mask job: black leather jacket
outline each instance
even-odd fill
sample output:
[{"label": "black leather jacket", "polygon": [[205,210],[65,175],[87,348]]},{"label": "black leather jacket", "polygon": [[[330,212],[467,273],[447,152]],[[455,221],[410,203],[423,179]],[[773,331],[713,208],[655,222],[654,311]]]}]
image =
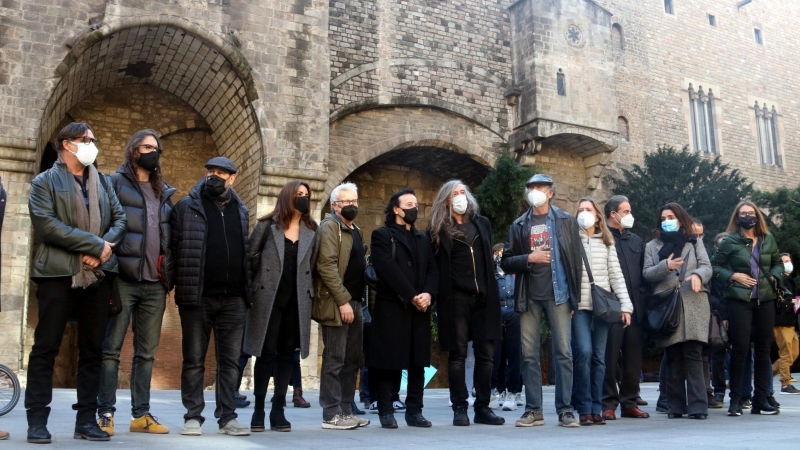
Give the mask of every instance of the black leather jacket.
[{"label": "black leather jacket", "polygon": [[[144,198],[134,168],[125,162],[110,179],[128,220],[126,236],[116,251],[119,261],[119,268],[120,276],[129,281],[142,281],[146,243],[147,221],[147,212]],[[165,183],[163,195],[160,200],[159,218],[160,238],[160,251],[158,268],[160,280],[168,291],[172,289],[174,282],[174,263],[171,250],[171,233],[170,218],[173,205],[171,197],[177,190]]]},{"label": "black leather jacket", "polygon": [[[124,211],[111,184],[107,179],[101,180],[99,195],[102,237],[99,237],[76,227],[75,207],[76,195],[73,176],[64,162],[56,162],[53,167],[35,177],[31,184],[31,190],[29,200],[29,210],[32,224],[36,235],[41,241],[34,257],[34,262],[31,272],[31,278],[41,278],[73,276],[81,269],[81,255],[85,254],[100,258],[106,241],[118,245],[124,238],[127,222]],[[111,258],[99,267],[103,272],[118,273],[118,261],[116,255],[112,254]]]}]

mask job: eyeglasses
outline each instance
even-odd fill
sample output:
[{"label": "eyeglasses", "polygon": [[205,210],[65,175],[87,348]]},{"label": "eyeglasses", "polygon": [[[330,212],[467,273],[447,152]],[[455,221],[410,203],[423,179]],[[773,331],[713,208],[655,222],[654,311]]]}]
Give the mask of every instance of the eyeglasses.
[{"label": "eyeglasses", "polygon": [[335,204],[340,207],[345,206],[352,205],[357,206],[358,204],[358,200],[357,199],[353,200],[344,200],[332,202]]},{"label": "eyeglasses", "polygon": [[94,138],[85,137],[81,137],[79,138],[75,138],[75,140],[70,142],[77,145],[78,143],[87,144],[94,143],[96,146],[99,142],[99,140]]},{"label": "eyeglasses", "polygon": [[161,154],[163,150],[159,147],[154,146],[147,144],[143,144],[145,145],[139,145],[138,148],[140,149],[140,153],[141,153],[141,149],[146,149],[145,153],[149,153],[153,151],[155,151],[159,154]]}]

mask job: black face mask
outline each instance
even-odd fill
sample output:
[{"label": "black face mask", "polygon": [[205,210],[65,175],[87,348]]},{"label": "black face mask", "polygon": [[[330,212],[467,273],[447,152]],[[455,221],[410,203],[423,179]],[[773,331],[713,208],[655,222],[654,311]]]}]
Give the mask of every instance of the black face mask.
[{"label": "black face mask", "polygon": [[204,188],[206,193],[212,197],[221,197],[226,191],[225,183],[227,182],[220,177],[216,175],[212,175],[207,177],[205,186]]},{"label": "black face mask", "polygon": [[404,217],[403,218],[404,222],[410,225],[412,225],[416,222],[418,214],[418,208],[414,207],[414,208],[407,209],[401,208],[402,209],[404,213]]},{"label": "black face mask", "polygon": [[754,228],[758,220],[756,216],[747,216],[743,217],[738,217],[738,225],[742,228],[746,230],[750,230],[750,229]]},{"label": "black face mask", "polygon": [[300,197],[296,197],[294,203],[294,208],[302,214],[306,214],[309,209],[309,197],[305,196]]},{"label": "black face mask", "polygon": [[158,166],[160,156],[158,152],[154,151],[153,152],[140,155],[137,161],[137,165],[143,169],[153,172]]},{"label": "black face mask", "polygon": [[349,221],[354,220],[358,213],[358,207],[354,205],[347,205],[341,209],[341,214],[340,212],[341,217]]}]

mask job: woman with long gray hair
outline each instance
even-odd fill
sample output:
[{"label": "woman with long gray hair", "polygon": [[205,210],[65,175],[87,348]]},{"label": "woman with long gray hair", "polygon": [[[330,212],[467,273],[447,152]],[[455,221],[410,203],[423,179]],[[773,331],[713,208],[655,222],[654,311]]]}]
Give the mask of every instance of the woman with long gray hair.
[{"label": "woman with long gray hair", "polygon": [[466,185],[461,180],[450,180],[439,191],[431,208],[429,235],[439,271],[439,294],[437,298],[439,321],[439,338],[441,350],[449,352],[448,360],[450,397],[454,412],[453,425],[466,426],[470,424],[467,410],[469,405],[467,388],[465,382],[465,363],[468,342],[472,340],[475,354],[474,385],[477,394],[474,406],[476,423],[501,425],[505,422],[503,418],[495,415],[489,407],[493,358],[493,341],[502,339],[500,302],[497,284],[493,270],[491,225],[488,219],[480,215],[477,203]]}]

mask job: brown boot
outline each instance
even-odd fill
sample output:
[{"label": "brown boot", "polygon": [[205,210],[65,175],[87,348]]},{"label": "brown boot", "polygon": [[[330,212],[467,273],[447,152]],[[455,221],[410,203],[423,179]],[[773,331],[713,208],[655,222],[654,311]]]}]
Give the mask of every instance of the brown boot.
[{"label": "brown boot", "polygon": [[302,393],[302,389],[295,386],[292,400],[294,407],[304,408],[308,408],[312,405],[304,399]]}]

